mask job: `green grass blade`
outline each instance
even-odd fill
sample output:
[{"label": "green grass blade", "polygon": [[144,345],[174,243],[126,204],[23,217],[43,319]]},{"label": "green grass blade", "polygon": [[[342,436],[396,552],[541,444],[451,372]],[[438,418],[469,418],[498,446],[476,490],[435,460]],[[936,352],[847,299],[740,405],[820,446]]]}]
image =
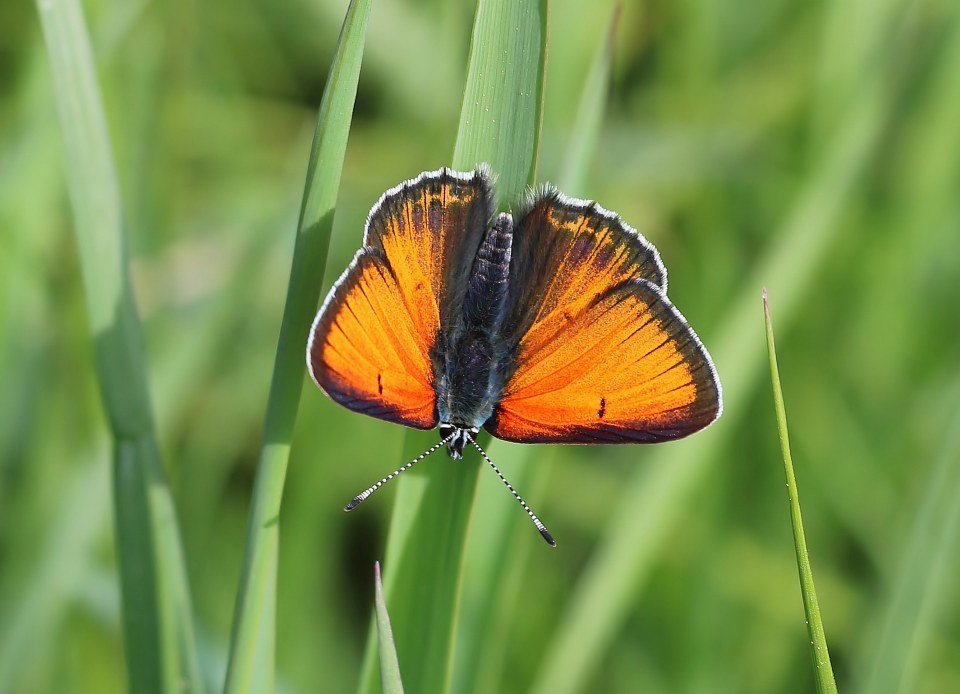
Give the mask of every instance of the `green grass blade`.
[{"label": "green grass blade", "polygon": [[793,533],[804,608],[812,655],[815,666],[817,688],[820,693],[837,693],[834,677],[814,583],[813,574],[806,545],[798,493],[790,448],[785,409],[777,361],[772,322],[766,288],[763,292],[763,303],[766,335],[777,424],[782,451]]},{"label": "green grass blade", "polygon": [[204,691],[193,631],[193,614],[175,514],[156,444],[144,360],[141,328],[130,286],[124,238],[122,204],[87,30],[79,3],[74,0],[44,0],[37,3],[49,56],[66,152],[66,172],[74,216],[101,391],[114,440],[114,498],[128,677],[131,689],[140,692]]},{"label": "green grass blade", "polygon": [[245,558],[237,597],[225,691],[231,693],[272,691],[274,678],[276,582],[280,506],[289,458],[291,441],[304,378],[304,352],[310,325],[317,308],[333,220],[335,206],[357,87],[371,0],[352,0],[347,12],[321,104],[307,174],[286,301],[278,343],[249,521]]},{"label": "green grass blade", "polygon": [[613,511],[597,553],[574,592],[553,638],[532,690],[540,694],[579,691],[629,611],[641,583],[648,578],[656,552],[667,542],[671,525],[683,512],[688,497],[707,471],[716,451],[724,442],[761,375],[760,336],[755,327],[755,292],[767,277],[775,277],[786,321],[793,318],[801,297],[813,281],[815,271],[830,246],[843,203],[874,154],[889,110],[889,94],[873,79],[823,150],[823,155],[765,257],[761,259],[723,320],[716,338],[705,337],[724,383],[724,415],[710,430],[683,441],[666,445],[648,454],[631,479],[625,482],[623,495]]},{"label": "green grass blade", "polygon": [[[155,559],[160,554],[159,539],[148,531],[151,524],[151,506],[150,491],[153,481],[150,467],[159,466],[159,456],[152,441],[119,440],[115,453],[113,488],[117,514],[115,527],[120,574],[123,581],[123,623],[125,635],[136,635],[136,639],[127,641],[129,674],[132,690],[137,691],[173,691],[179,675],[180,664],[176,636],[176,615],[167,595]],[[136,585],[136,590],[127,590],[127,585]]]},{"label": "green grass blade", "polygon": [[[496,691],[503,680],[503,666],[509,644],[498,635],[507,633],[516,617],[516,600],[524,579],[527,552],[542,551],[541,542],[525,514],[516,513],[515,500],[505,494],[499,483],[478,490],[474,522],[471,526],[465,568],[471,579],[464,587],[463,614],[459,625],[453,691]],[[598,43],[592,66],[582,87],[576,119],[568,136],[564,164],[556,182],[562,191],[578,196],[585,194],[583,188],[598,142],[607,104],[615,36],[620,13],[619,4],[611,14],[609,25]],[[492,440],[487,451],[527,500],[535,499],[544,485],[558,447],[519,446]]]},{"label": "green grass blade", "polygon": [[[469,454],[463,461],[431,460],[406,473],[399,481],[385,563],[389,572],[385,586],[386,599],[393,607],[392,623],[406,685],[411,692],[445,692],[450,688],[455,628],[458,614],[465,538],[473,505],[480,462]],[[464,171],[484,161],[497,173],[497,188],[501,201],[512,202],[534,179],[539,142],[546,49],[547,0],[479,0],[475,17],[461,115],[452,165]],[[436,433],[407,432],[404,445],[403,462],[412,459],[436,441]],[[359,691],[375,692],[376,681],[373,651],[375,639],[370,636]]]},{"label": "green grass blade", "polygon": [[472,33],[469,62],[453,159],[454,168],[468,170],[483,162],[490,164],[496,173],[499,199],[505,203],[513,202],[526,186],[535,182],[541,123],[547,40],[547,0],[525,0],[514,2],[499,0],[479,0]]},{"label": "green grass blade", "polygon": [[383,694],[403,694],[403,688],[401,676],[392,629],[386,603],[384,599],[379,562],[375,562],[375,608],[378,639],[378,648],[380,664],[381,690]]}]

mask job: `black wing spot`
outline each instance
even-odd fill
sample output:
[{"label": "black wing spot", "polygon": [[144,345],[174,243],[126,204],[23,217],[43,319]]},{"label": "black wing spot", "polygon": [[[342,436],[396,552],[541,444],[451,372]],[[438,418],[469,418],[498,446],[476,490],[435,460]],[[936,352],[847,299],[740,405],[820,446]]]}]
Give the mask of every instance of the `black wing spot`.
[{"label": "black wing spot", "polygon": [[598,413],[598,418],[603,419],[605,415],[606,411],[606,402],[604,397],[601,397],[600,402]]},{"label": "black wing spot", "polygon": [[383,395],[382,377],[381,373],[378,373],[377,378],[377,380],[378,394]]}]

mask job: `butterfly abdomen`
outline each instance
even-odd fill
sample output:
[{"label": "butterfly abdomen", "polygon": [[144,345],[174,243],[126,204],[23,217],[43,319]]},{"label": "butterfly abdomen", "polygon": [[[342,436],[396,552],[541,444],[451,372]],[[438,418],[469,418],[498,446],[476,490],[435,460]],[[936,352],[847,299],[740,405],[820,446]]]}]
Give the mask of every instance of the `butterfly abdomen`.
[{"label": "butterfly abdomen", "polygon": [[478,251],[472,268],[464,301],[463,312],[464,327],[468,331],[473,330],[490,333],[497,328],[502,318],[502,313],[506,297],[511,255],[512,235],[512,218],[506,214],[501,214],[487,233]]}]

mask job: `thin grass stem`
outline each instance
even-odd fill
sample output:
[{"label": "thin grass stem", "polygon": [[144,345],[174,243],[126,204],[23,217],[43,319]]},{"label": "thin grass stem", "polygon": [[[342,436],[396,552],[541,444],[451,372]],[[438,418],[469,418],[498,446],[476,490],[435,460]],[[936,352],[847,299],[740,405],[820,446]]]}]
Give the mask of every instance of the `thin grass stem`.
[{"label": "thin grass stem", "polygon": [[775,411],[786,479],[787,492],[806,622],[815,669],[818,692],[822,694],[836,694],[837,690],[830,659],[805,538],[798,491],[790,448],[786,416],[777,360],[772,322],[767,293],[764,288],[763,302],[766,336],[768,350]]}]

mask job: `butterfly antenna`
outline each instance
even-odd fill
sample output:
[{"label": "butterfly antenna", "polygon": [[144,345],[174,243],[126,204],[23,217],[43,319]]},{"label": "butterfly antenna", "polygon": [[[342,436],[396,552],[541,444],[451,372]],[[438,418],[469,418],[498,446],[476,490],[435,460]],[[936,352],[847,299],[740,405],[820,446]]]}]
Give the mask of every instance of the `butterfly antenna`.
[{"label": "butterfly antenna", "polygon": [[457,432],[455,431],[445,438],[435,444],[411,461],[396,470],[356,496],[343,508],[348,512],[354,509],[382,486],[401,473],[406,471],[453,439]]},{"label": "butterfly antenna", "polygon": [[556,542],[551,534],[542,522],[522,498],[486,453],[473,438],[468,435],[468,439],[494,471],[520,504],[531,519],[546,542],[552,547],[556,547]]}]

